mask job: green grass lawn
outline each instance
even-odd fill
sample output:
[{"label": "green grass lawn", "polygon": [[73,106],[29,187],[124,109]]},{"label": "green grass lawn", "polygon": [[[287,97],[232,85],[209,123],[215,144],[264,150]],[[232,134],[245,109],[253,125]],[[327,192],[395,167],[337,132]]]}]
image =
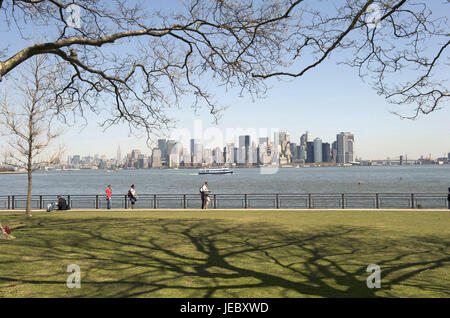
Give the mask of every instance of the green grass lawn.
[{"label": "green grass lawn", "polygon": [[[10,226],[17,239],[10,241],[0,241],[0,297],[420,297],[450,297],[450,212],[413,211],[264,211],[224,210],[194,211],[108,211],[36,213],[27,221],[22,213],[0,213],[0,223]],[[369,289],[366,285],[367,274],[366,269],[370,263],[381,266],[381,289]],[[67,268],[71,263],[81,266],[81,289],[66,288]]]}]

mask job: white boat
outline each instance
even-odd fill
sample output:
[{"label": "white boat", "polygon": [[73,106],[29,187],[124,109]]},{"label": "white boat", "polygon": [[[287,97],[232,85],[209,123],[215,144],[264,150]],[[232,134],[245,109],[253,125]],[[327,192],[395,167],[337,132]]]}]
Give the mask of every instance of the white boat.
[{"label": "white boat", "polygon": [[234,172],[227,167],[223,167],[221,168],[207,168],[199,169],[198,175],[208,174],[231,174]]}]

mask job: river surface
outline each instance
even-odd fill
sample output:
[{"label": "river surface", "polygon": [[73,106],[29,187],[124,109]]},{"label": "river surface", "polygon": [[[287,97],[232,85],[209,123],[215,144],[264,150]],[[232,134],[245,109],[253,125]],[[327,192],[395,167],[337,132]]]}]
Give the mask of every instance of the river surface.
[{"label": "river surface", "polygon": [[[131,170],[110,171],[105,170],[47,171],[38,171],[33,174],[33,195],[80,194],[103,194],[107,185],[112,184],[113,194],[126,194],[131,184],[135,184],[137,194],[197,194],[201,185],[207,180],[213,193],[222,194],[265,193],[362,193],[366,192],[393,193],[447,193],[450,182],[450,165],[432,166],[371,166],[333,167],[281,168],[273,174],[261,173],[266,172],[258,168],[235,168],[233,175],[198,175],[197,169]],[[26,193],[26,174],[0,174],[0,195],[17,195]]]}]

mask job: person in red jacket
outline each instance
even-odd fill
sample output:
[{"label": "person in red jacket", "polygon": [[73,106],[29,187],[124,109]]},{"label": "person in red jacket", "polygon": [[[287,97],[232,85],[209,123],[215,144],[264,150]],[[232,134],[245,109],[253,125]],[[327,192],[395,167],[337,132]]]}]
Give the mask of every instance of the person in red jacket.
[{"label": "person in red jacket", "polygon": [[106,189],[106,195],[107,205],[107,209],[111,209],[111,202],[112,190],[111,185],[107,185],[109,186]]}]

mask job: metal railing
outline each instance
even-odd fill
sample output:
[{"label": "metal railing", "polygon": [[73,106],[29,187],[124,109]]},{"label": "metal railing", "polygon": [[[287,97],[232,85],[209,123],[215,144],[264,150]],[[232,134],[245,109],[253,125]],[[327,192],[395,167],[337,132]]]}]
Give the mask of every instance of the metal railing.
[{"label": "metal railing", "polygon": [[[342,209],[355,208],[392,209],[399,208],[448,209],[447,194],[443,193],[332,193],[282,194],[277,194],[211,194],[209,208],[224,209],[245,209],[249,208],[270,209]],[[201,199],[200,194],[144,194],[140,196],[134,208],[157,209],[188,209],[201,207]],[[67,201],[72,209],[105,209],[107,204],[105,195],[62,195]],[[0,210],[26,209],[26,195],[0,195]],[[56,195],[33,195],[31,201],[32,209],[46,209],[47,205],[56,201]],[[130,204],[129,199],[126,195],[112,195],[112,209],[119,209],[129,208]]]}]

